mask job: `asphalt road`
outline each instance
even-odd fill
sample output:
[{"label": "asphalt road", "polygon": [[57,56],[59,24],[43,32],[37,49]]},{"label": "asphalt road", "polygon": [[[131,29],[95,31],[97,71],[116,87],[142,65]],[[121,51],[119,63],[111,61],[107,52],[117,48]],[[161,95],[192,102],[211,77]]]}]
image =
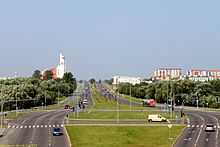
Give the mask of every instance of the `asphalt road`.
[{"label": "asphalt road", "polygon": [[[178,147],[220,147],[220,138],[219,131],[220,127],[219,125],[220,117],[220,113],[216,112],[210,112],[192,111],[187,111],[185,112],[189,118],[189,121],[187,127],[180,138],[178,139],[176,144],[173,146]],[[216,130],[215,132],[205,132],[205,128],[206,124],[210,124],[209,123],[213,124],[215,126]]]},{"label": "asphalt road", "polygon": [[56,110],[58,111],[45,112],[31,113],[28,115],[16,121],[10,123],[8,127],[6,136],[0,138],[0,144],[19,145],[28,145],[32,144],[37,145],[37,147],[68,147],[66,135],[54,137],[52,134],[52,128],[57,126],[61,128],[62,132],[63,130],[64,118],[66,116],[67,112],[64,110]]}]

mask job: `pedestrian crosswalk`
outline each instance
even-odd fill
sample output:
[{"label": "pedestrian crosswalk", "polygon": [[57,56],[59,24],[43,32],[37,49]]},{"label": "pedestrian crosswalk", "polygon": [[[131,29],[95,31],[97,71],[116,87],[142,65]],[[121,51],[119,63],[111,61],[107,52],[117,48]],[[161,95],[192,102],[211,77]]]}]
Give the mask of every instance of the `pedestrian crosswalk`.
[{"label": "pedestrian crosswalk", "polygon": [[[202,128],[206,126],[203,125],[187,125],[187,128]],[[215,124],[214,128],[216,128],[220,129],[220,126],[216,126]]]},{"label": "pedestrian crosswalk", "polygon": [[27,129],[42,128],[48,128],[61,127],[61,128],[64,127],[64,124],[57,124],[53,125],[8,125],[8,127],[6,128],[11,129]]}]

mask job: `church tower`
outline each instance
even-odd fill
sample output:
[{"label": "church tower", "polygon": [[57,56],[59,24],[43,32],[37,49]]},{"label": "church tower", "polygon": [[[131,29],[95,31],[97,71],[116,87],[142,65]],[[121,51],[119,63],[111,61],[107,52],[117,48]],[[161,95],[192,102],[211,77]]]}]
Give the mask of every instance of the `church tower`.
[{"label": "church tower", "polygon": [[64,75],[66,71],[65,66],[66,68],[65,63],[65,58],[62,53],[60,53],[60,57],[58,66],[57,67],[57,78],[63,78]]}]

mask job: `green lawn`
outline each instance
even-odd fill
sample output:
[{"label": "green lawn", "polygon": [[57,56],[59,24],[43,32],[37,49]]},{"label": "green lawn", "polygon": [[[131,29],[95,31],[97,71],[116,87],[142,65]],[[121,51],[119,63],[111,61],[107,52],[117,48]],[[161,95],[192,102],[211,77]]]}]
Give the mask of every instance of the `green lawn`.
[{"label": "green lawn", "polygon": [[[70,126],[72,127],[67,127],[67,130],[70,137],[72,143],[72,147],[170,147],[173,142],[174,142],[176,138],[181,132],[183,128],[183,127],[180,126],[171,128],[170,131],[170,137],[169,135],[169,131],[168,127],[121,127],[123,126],[117,127],[108,127],[76,126]],[[169,138],[173,138],[174,139],[169,139]]]},{"label": "green lawn", "polygon": [[[117,117],[117,108],[119,108],[119,110],[130,110],[130,107],[129,105],[117,105],[117,102],[113,100],[109,100],[109,99],[104,97],[94,88],[92,88],[92,96],[94,103],[94,105],[90,108],[88,109],[84,112],[80,112],[79,115],[78,119],[116,119]],[[144,110],[144,112],[136,112],[130,111],[124,112],[119,112],[119,115],[120,119],[145,119],[147,118],[149,114],[161,114],[167,118],[170,119],[170,114],[168,113],[163,112],[159,112],[158,109],[154,108],[144,107],[140,106],[142,107],[132,107],[132,109],[131,110]],[[108,112],[103,112],[95,111],[98,109],[107,109],[114,110],[114,112],[110,111],[112,112],[106,111]],[[70,116],[70,119],[72,119],[76,118],[75,114],[73,112]]]},{"label": "green lawn", "polygon": [[[116,119],[117,117],[117,111],[103,112],[98,111],[100,112],[98,112],[92,111],[90,112],[80,112],[79,115],[78,119]],[[126,112],[119,112],[119,118],[122,119],[145,119],[147,118],[149,114],[160,114],[169,119],[170,119],[170,114],[168,113],[163,113],[151,111],[141,112],[133,112],[128,111]],[[70,116],[70,119],[76,118],[75,117],[73,112]]]},{"label": "green lawn", "polygon": [[[117,101],[113,100],[111,100],[101,95],[96,88],[92,88],[92,98],[94,103],[94,107],[93,105],[92,109],[117,109],[118,105],[117,106]],[[134,110],[138,110],[136,109],[140,110],[147,109],[151,109],[153,108],[148,108],[140,106],[141,107],[136,107],[132,106],[133,111]],[[122,109],[124,109],[129,110],[130,108],[130,106],[128,105],[123,105],[119,104],[119,108]]]}]

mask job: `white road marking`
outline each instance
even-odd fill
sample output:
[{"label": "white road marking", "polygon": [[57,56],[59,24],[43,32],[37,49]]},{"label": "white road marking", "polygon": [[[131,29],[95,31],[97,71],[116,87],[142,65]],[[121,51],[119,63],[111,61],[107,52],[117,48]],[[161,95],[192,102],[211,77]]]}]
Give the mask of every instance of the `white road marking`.
[{"label": "white road marking", "polygon": [[30,129],[32,126],[29,126]]},{"label": "white road marking", "polygon": [[190,128],[192,126],[188,125],[187,127]]},{"label": "white road marking", "polygon": [[47,128],[47,125],[45,125],[45,128]]},{"label": "white road marking", "polygon": [[63,123],[61,126],[62,127],[64,127]]},{"label": "white road marking", "polygon": [[16,129],[20,128],[18,127],[20,126],[16,126]]},{"label": "white road marking", "polygon": [[58,123],[57,126],[58,127],[59,127]]},{"label": "white road marking", "polygon": [[20,126],[21,130],[23,127],[24,126]]},{"label": "white road marking", "polygon": [[[200,130],[195,142],[194,146],[196,147],[198,142],[203,130],[201,127]],[[204,118],[199,115],[196,116],[200,117],[201,121],[202,119],[203,125],[205,121]]]},{"label": "white road marking", "polygon": [[35,125],[33,125],[33,128],[35,128]]},{"label": "white road marking", "polygon": [[15,128],[15,126],[12,126],[12,128]]},{"label": "white road marking", "polygon": [[52,126],[55,127],[55,125]]},{"label": "white road marking", "polygon": [[[216,147],[218,147],[218,137],[219,131],[220,130],[216,129]],[[214,127],[217,128],[219,126],[219,122],[217,118],[215,116],[209,115],[216,120],[217,124],[218,125]]]},{"label": "white road marking", "polygon": [[41,129],[42,128],[45,126],[41,125]]},{"label": "white road marking", "polygon": [[24,126],[24,128],[27,128],[27,126]]},{"label": "white road marking", "polygon": [[51,125],[49,125],[49,128],[51,128]]},{"label": "white road marking", "polygon": [[37,128],[39,128],[39,125],[37,125]]}]

